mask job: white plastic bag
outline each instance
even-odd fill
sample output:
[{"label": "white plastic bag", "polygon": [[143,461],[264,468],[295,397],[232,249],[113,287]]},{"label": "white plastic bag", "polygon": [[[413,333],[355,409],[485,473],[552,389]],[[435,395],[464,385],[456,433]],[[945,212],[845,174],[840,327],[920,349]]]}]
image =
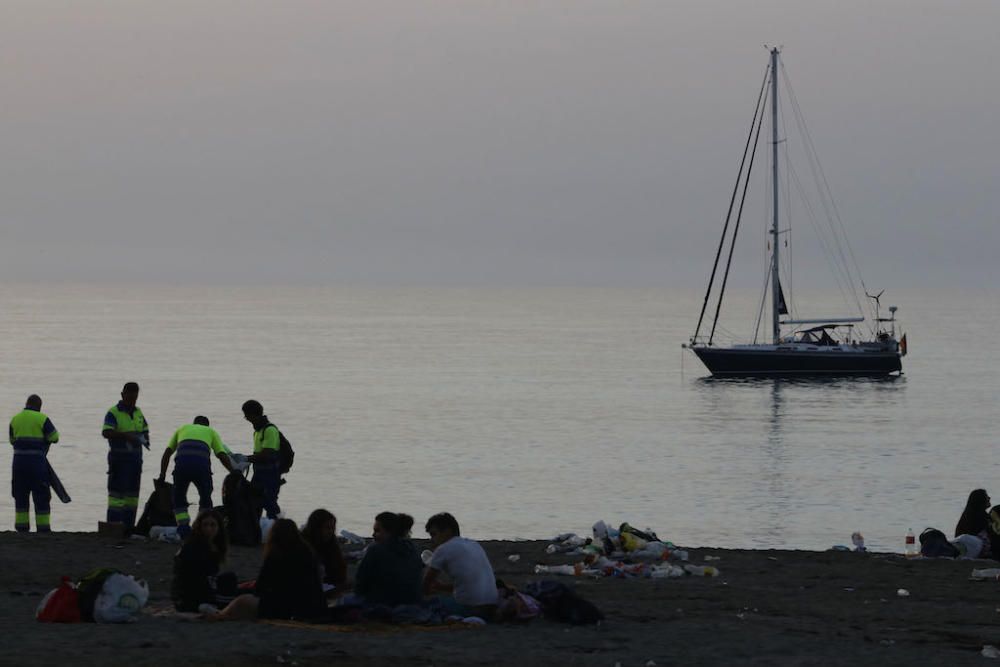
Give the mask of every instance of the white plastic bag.
[{"label": "white plastic bag", "polygon": [[266,542],[270,531],[272,527],[275,522],[275,520],[266,516],[262,516],[260,519],[260,524],[261,538],[263,542]]},{"label": "white plastic bag", "polygon": [[99,623],[126,623],[135,621],[142,607],[147,603],[149,596],[148,586],[144,580],[136,580],[132,575],[114,574],[108,577],[94,603],[94,620]]}]

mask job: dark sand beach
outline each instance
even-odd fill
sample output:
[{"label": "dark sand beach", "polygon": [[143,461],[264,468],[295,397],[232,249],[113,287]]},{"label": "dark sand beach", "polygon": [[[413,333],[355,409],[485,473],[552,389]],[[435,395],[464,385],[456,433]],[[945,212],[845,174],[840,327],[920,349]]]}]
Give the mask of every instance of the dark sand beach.
[{"label": "dark sand beach", "polygon": [[[260,622],[216,624],[183,619],[172,613],[168,593],[174,544],[111,539],[83,533],[57,533],[46,536],[5,533],[0,536],[4,567],[0,571],[0,621],[6,645],[0,659],[2,665],[82,664],[135,665],[459,665],[464,664],[644,666],[652,661],[659,665],[836,665],[991,664],[980,652],[985,644],[1000,646],[1000,583],[969,581],[972,568],[995,566],[991,561],[908,560],[895,555],[828,552],[690,549],[690,561],[702,565],[705,555],[718,557],[719,578],[601,579],[561,577],[603,610],[608,619],[598,626],[574,627],[539,619],[522,626],[417,628],[384,626],[302,627]],[[148,580],[152,597],[139,622],[131,625],[54,625],[35,622],[33,613],[42,596],[65,574],[75,578],[98,566],[114,567]],[[532,572],[535,563],[566,563],[572,558],[544,553],[547,542],[484,542],[499,577],[517,585],[538,577]],[[233,547],[228,566],[246,579],[255,576],[260,559],[259,549]],[[507,561],[510,554],[520,554],[518,563]],[[908,598],[897,595],[898,588],[910,591]]]}]

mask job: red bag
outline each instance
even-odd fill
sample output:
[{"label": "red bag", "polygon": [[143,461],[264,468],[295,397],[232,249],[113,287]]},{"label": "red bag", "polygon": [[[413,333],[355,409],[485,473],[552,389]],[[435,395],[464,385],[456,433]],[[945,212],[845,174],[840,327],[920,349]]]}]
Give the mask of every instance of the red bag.
[{"label": "red bag", "polygon": [[77,623],[81,621],[77,590],[74,585],[70,583],[70,577],[63,576],[59,587],[49,592],[43,599],[36,612],[36,617],[39,622],[62,623]]}]

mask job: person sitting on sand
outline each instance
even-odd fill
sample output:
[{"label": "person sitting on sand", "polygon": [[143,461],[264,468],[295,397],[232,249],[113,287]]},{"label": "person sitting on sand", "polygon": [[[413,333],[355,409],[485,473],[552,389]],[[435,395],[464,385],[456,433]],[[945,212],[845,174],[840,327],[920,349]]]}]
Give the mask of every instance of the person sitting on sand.
[{"label": "person sitting on sand", "polygon": [[354,589],[357,600],[365,604],[395,606],[405,604],[416,604],[421,602],[421,580],[423,565],[415,546],[408,536],[413,524],[413,518],[407,514],[383,512],[375,517],[373,532],[374,543],[368,548],[357,570]]},{"label": "person sitting on sand", "polygon": [[250,620],[258,618],[283,619],[308,619],[323,616],[327,610],[319,573],[319,565],[311,549],[303,540],[295,523],[288,519],[278,519],[271,528],[264,549],[264,561],[256,581],[255,592],[239,596],[218,614],[206,617],[212,620]]},{"label": "person sitting on sand", "polygon": [[990,509],[991,500],[987,493],[984,489],[975,489],[970,493],[964,510],[956,526],[955,536],[964,535],[980,536],[980,533],[985,533],[989,523],[988,513]]},{"label": "person sitting on sand", "polygon": [[984,489],[975,489],[970,494],[965,508],[956,526],[955,537],[951,542],[955,547],[959,549],[961,558],[972,559],[986,557],[992,557],[991,539],[989,533],[989,521],[990,498]]},{"label": "person sitting on sand", "polygon": [[[177,611],[188,612],[198,611],[202,605],[220,606],[220,592],[216,586],[220,566],[225,562],[228,549],[228,540],[221,514],[209,509],[197,517],[185,542],[175,556],[170,593]],[[222,591],[222,600],[235,594],[235,576],[230,573],[219,578],[230,582],[230,591]]]},{"label": "person sitting on sand", "polygon": [[[424,576],[423,589],[426,596],[436,592],[453,593],[439,598],[449,613],[464,616],[476,616],[486,619],[493,617],[498,601],[498,594],[495,575],[486,553],[478,542],[461,537],[458,522],[451,513],[440,513],[433,516],[427,521],[425,528],[430,537],[434,551]],[[442,572],[451,579],[451,585],[440,582],[438,578]]]},{"label": "person sitting on sand", "polygon": [[330,512],[324,509],[317,509],[311,513],[302,532],[303,539],[312,548],[318,559],[323,571],[322,578],[324,584],[335,587],[334,590],[341,591],[345,588],[347,580],[347,569],[340,545],[336,536],[337,521],[335,516]]}]

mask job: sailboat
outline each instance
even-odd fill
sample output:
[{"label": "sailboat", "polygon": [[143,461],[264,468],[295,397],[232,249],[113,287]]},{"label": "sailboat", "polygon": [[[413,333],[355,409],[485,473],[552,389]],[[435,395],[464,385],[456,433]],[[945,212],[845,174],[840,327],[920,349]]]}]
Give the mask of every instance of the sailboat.
[{"label": "sailboat", "polygon": [[[882,317],[879,299],[882,293],[870,294],[859,276],[861,291],[872,301],[873,311],[871,319],[862,314],[836,317],[793,317],[781,285],[780,250],[784,233],[779,215],[779,144],[779,124],[778,90],[780,49],[771,47],[769,62],[758,100],[714,264],[695,332],[685,347],[693,351],[714,376],[734,377],[883,376],[902,372],[901,358],[906,354],[906,334],[897,340],[896,306],[889,307],[890,317]],[[770,112],[771,147],[769,257],[766,280],[752,342],[724,345],[716,342],[719,316],[729,274],[757,146],[768,107]],[[720,284],[714,318],[706,336],[702,328],[726,241],[730,248]],[[770,341],[760,341],[760,331],[766,300],[770,303]],[[855,280],[842,272],[859,309],[863,313]],[[853,252],[844,253],[841,245],[840,259],[847,265],[846,257],[853,257]],[[742,192],[735,218],[733,212],[742,181]],[[858,333],[869,318],[867,337]],[[799,111],[793,95],[789,93],[794,113]],[[806,150],[812,150],[812,140],[805,140]],[[813,168],[814,175],[823,171]],[[829,187],[822,191],[829,195]]]}]

